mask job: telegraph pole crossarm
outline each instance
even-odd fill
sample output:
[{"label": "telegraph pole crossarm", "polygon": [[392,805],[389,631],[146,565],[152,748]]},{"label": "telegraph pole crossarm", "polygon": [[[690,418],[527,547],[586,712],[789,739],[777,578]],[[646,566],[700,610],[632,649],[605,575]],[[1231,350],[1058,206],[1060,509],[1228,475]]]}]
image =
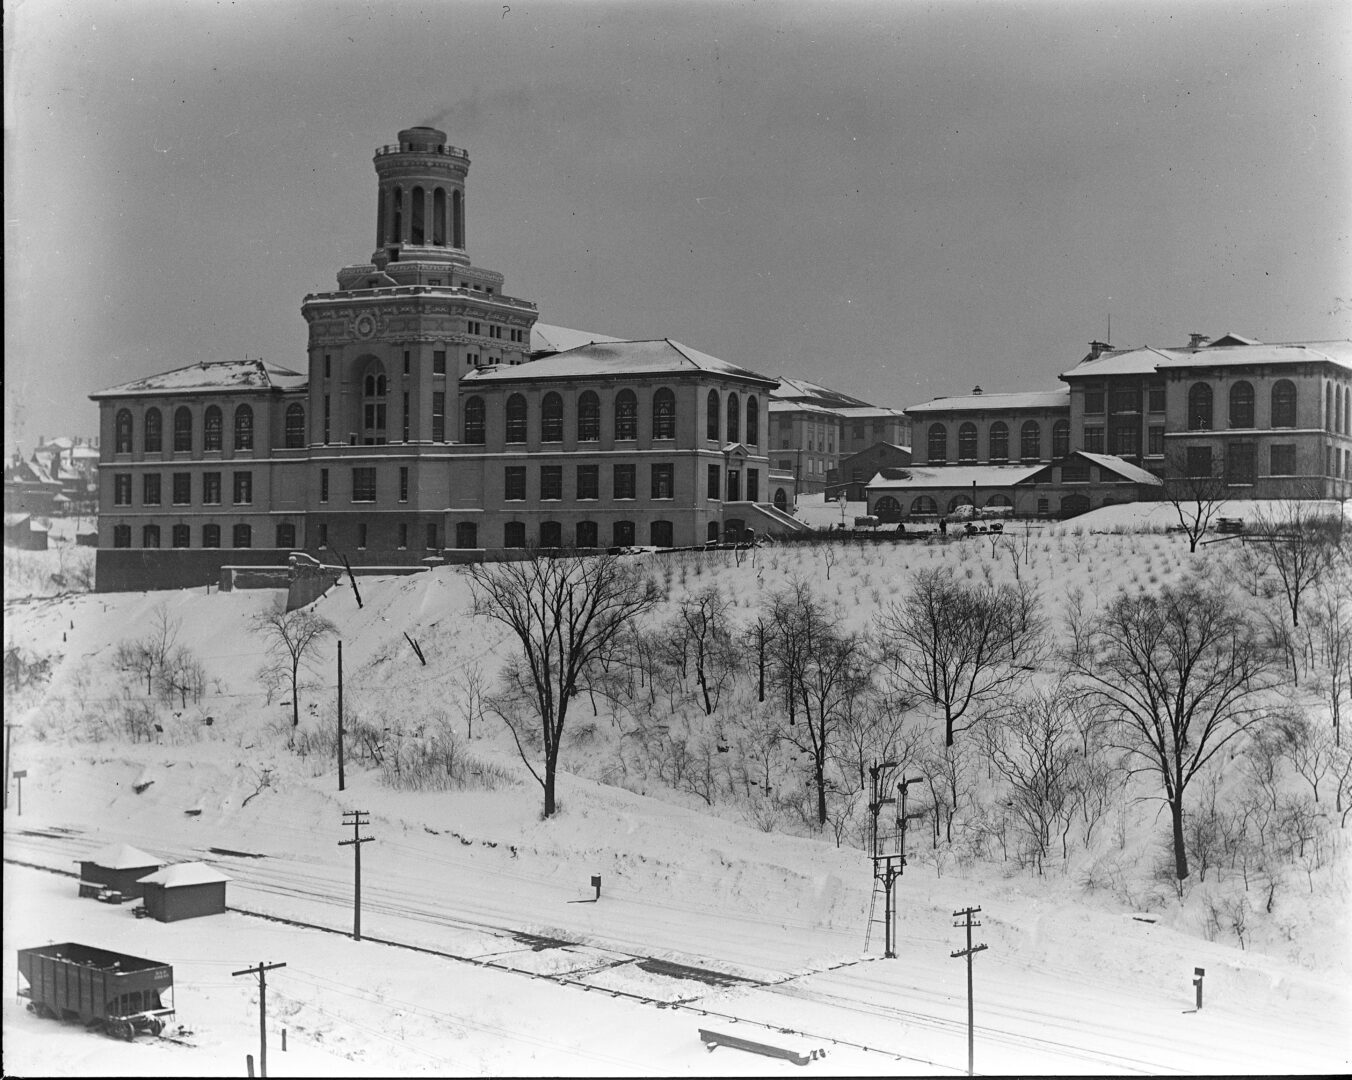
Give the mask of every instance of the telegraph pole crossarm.
[{"label": "telegraph pole crossarm", "polygon": [[980,913],[982,909],[978,906],[966,908],[952,913],[955,919],[964,919],[954,923],[955,927],[966,928],[966,948],[951,952],[951,958],[965,957],[967,962],[968,1018],[968,1075],[974,1075],[974,1019],[973,996],[973,968],[972,959],[975,954],[988,948],[986,944],[972,945],[972,930],[974,926],[981,926],[980,922],[973,919],[974,915]]},{"label": "telegraph pole crossarm", "polygon": [[364,837],[360,835],[360,828],[369,825],[368,811],[343,811],[344,827],[351,826],[354,830],[352,839],[339,841],[338,846],[354,846],[354,913],[353,936],[354,940],[361,940],[361,869],[360,852],[362,844],[371,841],[374,837]]},{"label": "telegraph pole crossarm", "polygon": [[260,1077],[266,1078],[267,1074],[266,1004],[266,972],[272,970],[286,967],[285,963],[266,964],[261,961],[257,966],[233,972],[231,977],[236,977],[244,975],[257,975],[259,983],[260,1031]]}]

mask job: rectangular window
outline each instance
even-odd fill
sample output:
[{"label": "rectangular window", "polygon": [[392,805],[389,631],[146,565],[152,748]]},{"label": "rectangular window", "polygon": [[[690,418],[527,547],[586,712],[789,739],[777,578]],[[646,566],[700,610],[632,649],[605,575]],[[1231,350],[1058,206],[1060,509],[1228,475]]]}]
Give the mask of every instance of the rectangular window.
[{"label": "rectangular window", "polygon": [[324,359],[324,376],[326,379],[331,377],[332,373],[331,360],[331,354],[325,354]]},{"label": "rectangular window", "polygon": [[618,499],[636,499],[636,466],[631,464],[618,464],[613,466],[613,498]]},{"label": "rectangular window", "polygon": [[651,465],[651,499],[673,499],[673,465],[668,463]]},{"label": "rectangular window", "polygon": [[1086,385],[1084,394],[1085,408],[1086,414],[1095,415],[1100,415],[1104,413],[1105,393],[1102,385]]},{"label": "rectangular window", "polygon": [[582,465],[577,467],[577,499],[582,500],[593,500],[599,498],[599,465]]},{"label": "rectangular window", "polygon": [[156,473],[148,473],[143,475],[143,504],[149,506],[158,506],[161,502],[161,476]]},{"label": "rectangular window", "polygon": [[357,545],[358,549],[365,549],[367,546],[368,532],[368,525],[364,522],[359,522],[357,528]]},{"label": "rectangular window", "polygon": [[1116,387],[1112,390],[1110,400],[1112,413],[1129,413],[1138,412],[1140,407],[1140,397],[1139,390],[1134,387]]},{"label": "rectangular window", "polygon": [[203,474],[203,489],[202,500],[205,505],[220,505],[222,497],[222,474],[218,472],[208,472]]},{"label": "rectangular window", "polygon": [[433,371],[434,375],[442,375],[446,374],[446,350],[433,350]]},{"label": "rectangular window", "polygon": [[252,504],[252,472],[234,472],[233,477],[234,504]]},{"label": "rectangular window", "polygon": [[507,466],[504,470],[504,499],[510,501],[520,501],[526,499],[526,468],[522,466]]},{"label": "rectangular window", "polygon": [[720,499],[720,484],[721,466],[717,464],[709,464],[707,467],[707,497],[710,499]]},{"label": "rectangular window", "polygon": [[1085,425],[1084,430],[1084,447],[1086,451],[1093,453],[1104,453],[1105,431],[1102,425]]},{"label": "rectangular window", "polygon": [[319,502],[324,503],[329,500],[329,470],[323,467],[320,471],[320,483]]},{"label": "rectangular window", "polygon": [[1186,452],[1186,463],[1187,475],[1191,477],[1208,477],[1212,475],[1212,451],[1210,446],[1188,446]]},{"label": "rectangular window", "polygon": [[426,525],[426,548],[429,550],[434,550],[438,548],[437,537],[437,526],[434,522]]},{"label": "rectangular window", "polygon": [[323,440],[326,445],[331,442],[330,403],[330,397],[326,394],[323,399]]},{"label": "rectangular window", "polygon": [[352,472],[352,494],[351,501],[356,502],[376,502],[376,469],[372,466],[366,467],[353,467]]},{"label": "rectangular window", "polygon": [[403,374],[408,376],[411,372],[411,354],[410,350],[403,350]]},{"label": "rectangular window", "polygon": [[793,472],[793,459],[777,459],[776,466],[780,471],[787,472]]},{"label": "rectangular window", "polygon": [[398,549],[405,550],[408,545],[408,523],[400,523],[398,527]]},{"label": "rectangular window", "polygon": [[1226,461],[1226,483],[1232,485],[1253,485],[1255,478],[1255,449],[1252,443],[1230,443],[1227,448]]},{"label": "rectangular window", "polygon": [[1164,384],[1151,382],[1148,387],[1148,411],[1152,413],[1163,413],[1166,409],[1166,388]]},{"label": "rectangular window", "polygon": [[1165,428],[1162,426],[1152,426],[1148,428],[1148,447],[1147,452],[1149,456],[1162,456],[1164,452],[1164,438]]},{"label": "rectangular window", "polygon": [[328,527],[327,523],[319,523],[317,527],[317,545],[319,549],[324,549],[328,547]]},{"label": "rectangular window", "polygon": [[405,391],[402,396],[402,441],[406,443],[410,441],[410,396],[409,392]]},{"label": "rectangular window", "polygon": [[1111,453],[1126,456],[1135,456],[1140,454],[1140,430],[1136,421],[1126,424],[1115,424],[1112,433],[1112,446]]},{"label": "rectangular window", "polygon": [[191,474],[181,472],[172,474],[172,500],[174,505],[185,505],[191,503]]},{"label": "rectangular window", "polygon": [[563,467],[559,465],[541,466],[540,475],[540,499],[545,500],[558,500],[562,498],[563,480],[562,481]]},{"label": "rectangular window", "polygon": [[171,530],[171,545],[175,548],[186,548],[190,547],[190,527],[186,524],[174,524]]},{"label": "rectangular window", "polygon": [[1270,473],[1275,476],[1288,476],[1296,474],[1296,448],[1294,444],[1275,444],[1270,447]]},{"label": "rectangular window", "polygon": [[748,468],[746,471],[746,497],[748,501],[754,502],[758,502],[760,497],[759,490],[759,470]]},{"label": "rectangular window", "polygon": [[437,442],[445,442],[445,392],[433,392],[432,415],[432,441]]},{"label": "rectangular window", "polygon": [[129,506],[132,502],[132,478],[130,474],[114,474],[114,505]]},{"label": "rectangular window", "polygon": [[399,502],[407,502],[409,497],[409,468],[405,466],[400,468],[399,477]]}]

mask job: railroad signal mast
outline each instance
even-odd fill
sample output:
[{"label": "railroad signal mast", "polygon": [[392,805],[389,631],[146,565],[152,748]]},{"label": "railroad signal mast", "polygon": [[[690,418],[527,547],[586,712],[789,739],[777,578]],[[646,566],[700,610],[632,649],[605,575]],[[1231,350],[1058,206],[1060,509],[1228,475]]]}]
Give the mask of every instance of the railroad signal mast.
[{"label": "railroad signal mast", "polygon": [[[907,819],[923,815],[905,813],[908,785],[921,782],[921,778],[903,779],[897,786],[898,796],[892,797],[883,794],[891,788],[891,772],[899,766],[897,762],[875,762],[870,768],[870,797],[869,808],[871,817],[870,854],[873,866],[874,886],[866,944],[867,948],[879,891],[884,895],[885,958],[896,958],[895,914],[895,883],[903,874],[906,863],[904,842]],[[896,830],[890,838],[879,833],[879,820],[883,807],[897,805]]]}]

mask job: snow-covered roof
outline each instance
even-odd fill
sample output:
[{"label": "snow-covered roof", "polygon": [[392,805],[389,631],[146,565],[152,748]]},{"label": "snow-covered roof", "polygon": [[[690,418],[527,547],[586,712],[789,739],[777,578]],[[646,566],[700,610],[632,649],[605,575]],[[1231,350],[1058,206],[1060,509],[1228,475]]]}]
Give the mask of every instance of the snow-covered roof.
[{"label": "snow-covered roof", "polygon": [[162,866],[162,860],[139,849],[123,843],[110,845],[78,861],[92,863],[103,868],[118,870]]},{"label": "snow-covered roof", "polygon": [[783,400],[804,400],[836,408],[852,406],[866,406],[870,404],[862,400],[802,379],[780,377],[778,388],[772,393],[773,397]]},{"label": "snow-covered roof", "polygon": [[1216,343],[1195,348],[1160,348],[1149,346],[1105,352],[1095,359],[1087,359],[1061,375],[1061,379],[1150,374],[1168,369],[1211,366],[1266,365],[1317,362],[1331,362],[1352,369],[1352,341],[1342,340],[1270,344],[1251,342],[1236,335],[1227,335]]},{"label": "snow-covered roof", "polygon": [[772,397],[768,406],[769,412],[775,414],[808,413],[817,414],[839,419],[839,410],[824,405],[794,400],[777,400]]},{"label": "snow-covered roof", "polygon": [[903,410],[877,406],[844,406],[833,408],[832,411],[845,419],[858,420],[877,418],[904,418]]},{"label": "snow-covered roof", "polygon": [[202,862],[192,862],[169,865],[154,873],[138,879],[140,883],[156,884],[168,888],[230,881],[229,877]]},{"label": "snow-covered roof", "polygon": [[1101,467],[1137,483],[1159,486],[1163,483],[1161,479],[1148,471],[1117,456],[1091,453],[1082,450],[1074,452],[1079,456]]},{"label": "snow-covered roof", "polygon": [[530,349],[531,353],[544,352],[561,352],[595,342],[614,342],[622,339],[606,335],[536,322],[531,328],[530,337]]},{"label": "snow-covered roof", "polygon": [[867,485],[871,490],[896,489],[904,490],[919,489],[946,489],[955,487],[970,488],[974,483],[979,487],[1000,487],[1011,486],[1029,478],[1045,467],[1040,466],[980,466],[906,467],[910,475],[904,478],[886,478],[880,472]]},{"label": "snow-covered roof", "polygon": [[905,411],[908,415],[956,412],[1064,408],[1068,407],[1069,397],[1069,387],[1063,387],[1052,390],[1002,393],[985,393],[951,397],[943,397],[918,405],[906,407]]},{"label": "snow-covered roof", "polygon": [[732,376],[773,384],[775,380],[668,339],[641,341],[615,341],[593,342],[520,365],[483,368],[468,373],[461,378],[463,384],[527,381],[551,378],[612,377],[626,375],[680,374],[701,371],[712,374]]},{"label": "snow-covered roof", "polygon": [[308,376],[260,359],[204,362],[149,376],[90,394],[92,399],[153,394],[176,394],[188,392],[235,392],[253,390],[291,390],[305,388]]}]

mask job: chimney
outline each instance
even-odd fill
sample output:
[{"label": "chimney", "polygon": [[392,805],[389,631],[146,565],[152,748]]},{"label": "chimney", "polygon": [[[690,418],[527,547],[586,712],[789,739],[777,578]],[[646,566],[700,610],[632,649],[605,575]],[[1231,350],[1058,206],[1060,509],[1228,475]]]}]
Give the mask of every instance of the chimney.
[{"label": "chimney", "polygon": [[972,392],[974,396],[979,396],[983,393],[982,389],[980,385],[976,385]]},{"label": "chimney", "polygon": [[1090,354],[1089,358],[1092,360],[1096,359],[1111,348],[1110,343],[1095,340],[1089,343],[1090,350]]},{"label": "chimney", "polygon": [[1197,349],[1203,347],[1211,340],[1209,336],[1199,333],[1194,332],[1189,335],[1190,339],[1188,348]]}]

